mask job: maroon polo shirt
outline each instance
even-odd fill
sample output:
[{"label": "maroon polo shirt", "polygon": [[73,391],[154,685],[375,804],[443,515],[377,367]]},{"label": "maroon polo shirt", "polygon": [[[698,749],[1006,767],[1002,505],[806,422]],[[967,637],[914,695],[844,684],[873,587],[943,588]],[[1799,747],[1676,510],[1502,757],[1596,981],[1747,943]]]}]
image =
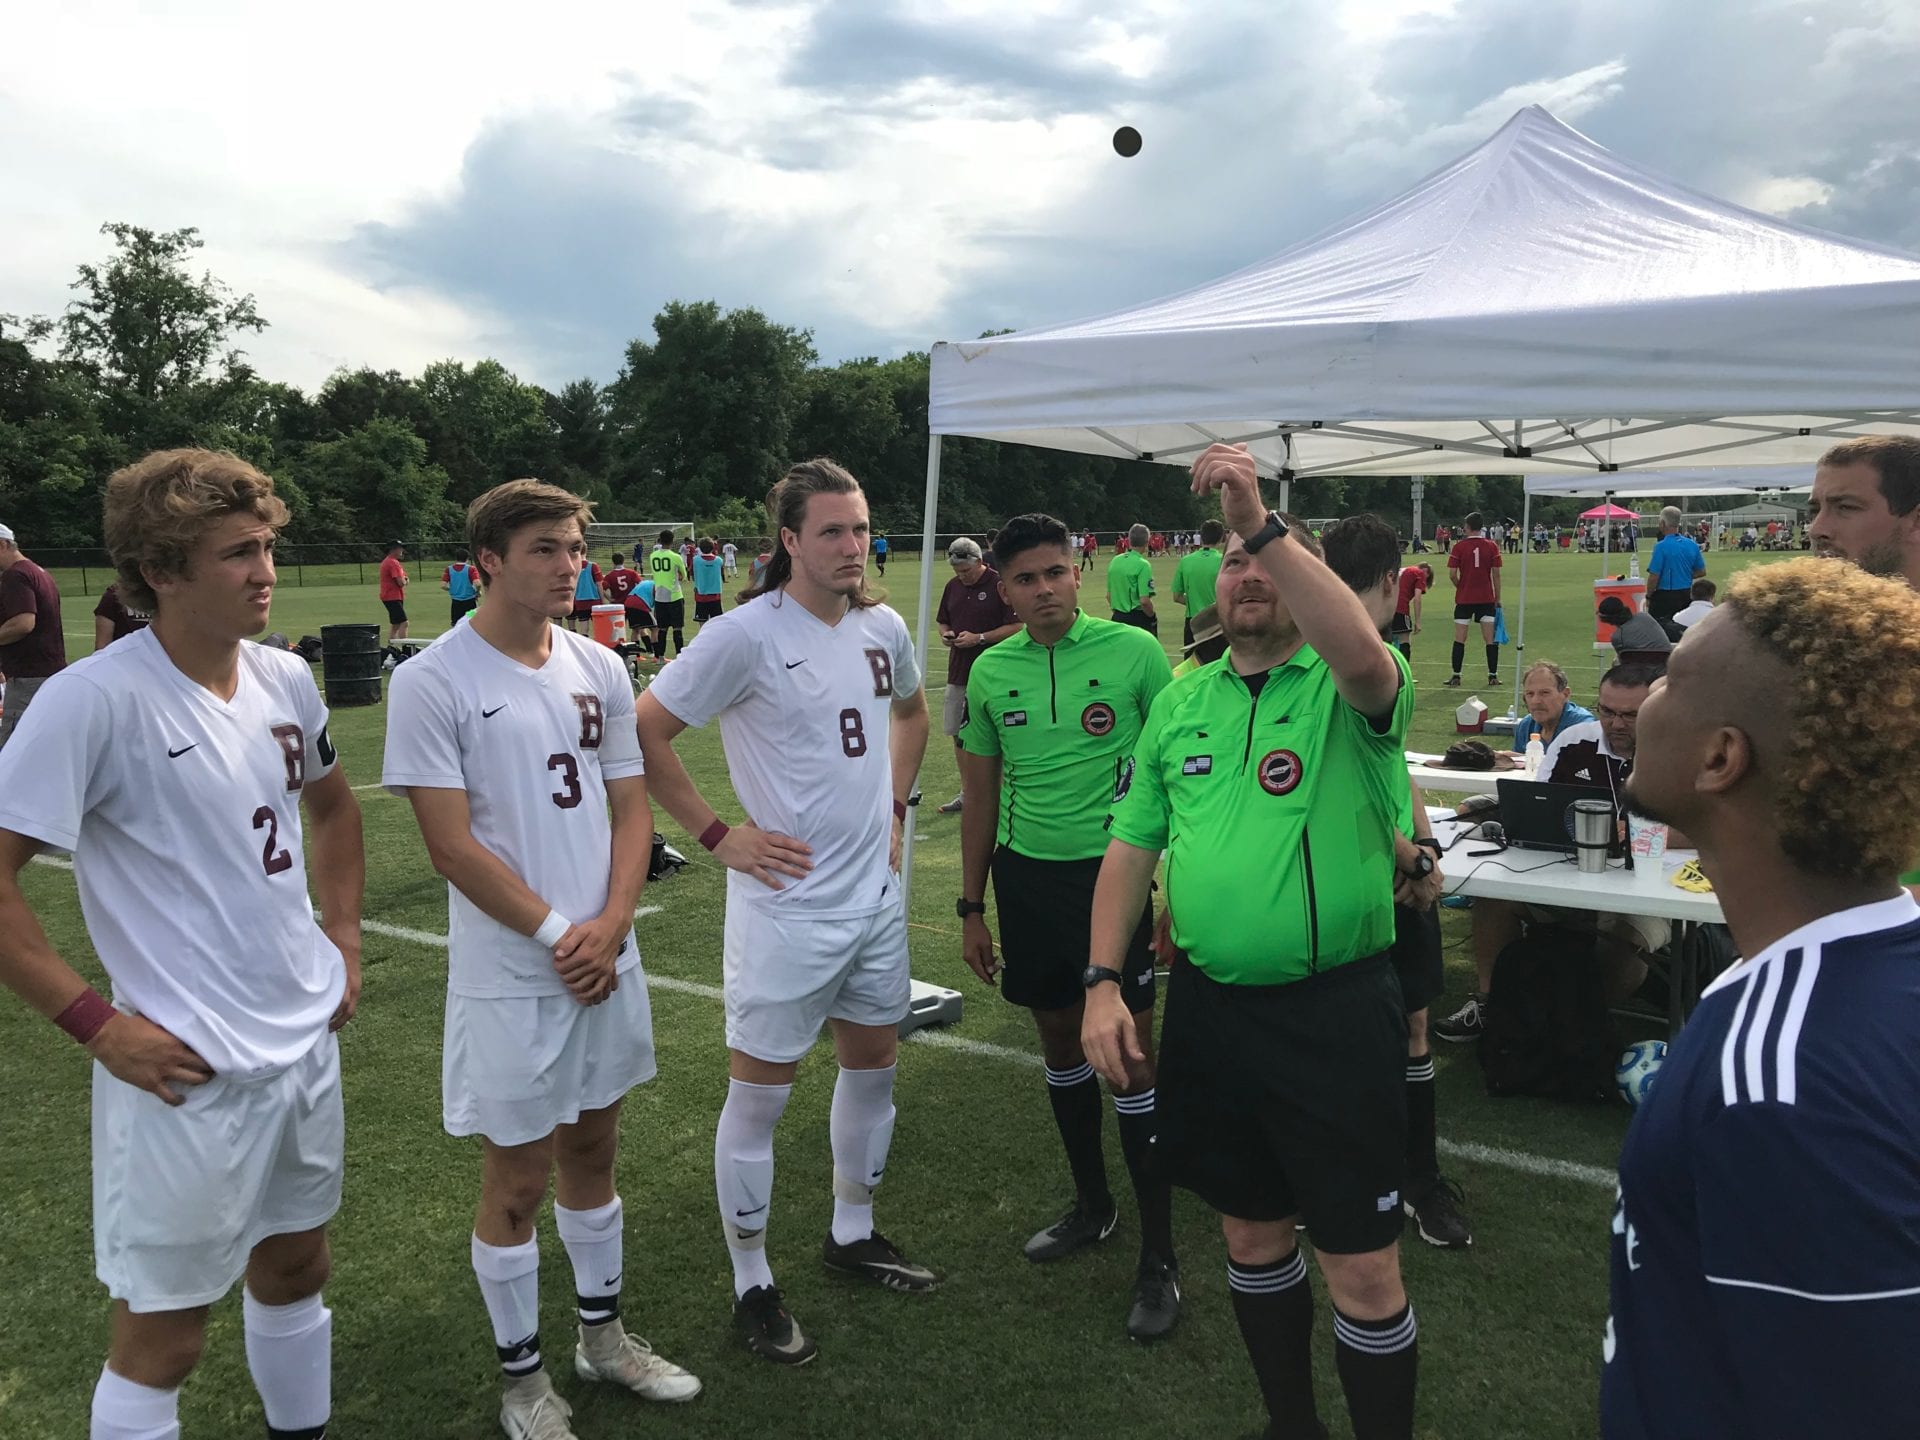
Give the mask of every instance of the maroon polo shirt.
[{"label": "maroon polo shirt", "polygon": [[[979,579],[969,584],[956,575],[946,585],[937,612],[937,620],[943,628],[956,632],[973,632],[983,634],[1002,627],[1019,623],[1016,615],[1000,594],[998,574],[990,567],[984,569]],[[948,684],[964,686],[974,662],[987,646],[965,648],[951,647],[948,653]]]},{"label": "maroon polo shirt", "polygon": [[46,678],[61,671],[66,664],[59,595],[51,575],[24,556],[0,576],[0,623],[26,613],[37,616],[34,626],[23,639],[0,647],[0,671],[12,679]]},{"label": "maroon polo shirt", "polygon": [[108,644],[149,627],[152,617],[150,613],[129,608],[119,594],[117,584],[109,584],[103,592],[93,612],[96,617],[107,619],[112,627]]}]

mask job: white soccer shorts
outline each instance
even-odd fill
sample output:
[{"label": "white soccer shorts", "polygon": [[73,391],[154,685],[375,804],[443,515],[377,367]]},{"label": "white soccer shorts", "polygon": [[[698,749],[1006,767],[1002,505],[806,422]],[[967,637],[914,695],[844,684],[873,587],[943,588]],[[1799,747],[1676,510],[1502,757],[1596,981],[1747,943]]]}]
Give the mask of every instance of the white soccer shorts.
[{"label": "white soccer shorts", "polygon": [[185,1102],[176,1108],[94,1066],[92,1105],[93,1196],[96,1273],[114,1297],[139,1313],[185,1309],[214,1303],[242,1278],[252,1248],[270,1236],[308,1231],[328,1223],[340,1206],[343,1167],[344,1125],[337,1039],[327,1033],[286,1071],[245,1083],[222,1076],[184,1090]]},{"label": "white soccer shorts", "polygon": [[867,1026],[897,1025],[907,1012],[911,995],[905,917],[896,886],[894,899],[881,911],[851,919],[788,919],[760,907],[730,902],[725,913],[724,940],[726,1036],[728,1047],[773,1064],[797,1061],[808,1052],[829,1017]]},{"label": "white soccer shorts", "polygon": [[557,1127],[618,1102],[629,1090],[654,1078],[657,1071],[645,974],[638,964],[620,973],[618,989],[598,1006],[582,1006],[567,994],[485,999],[449,994],[446,1001],[442,1072],[444,1129],[454,1136],[482,1135],[501,1147],[542,1140]]}]

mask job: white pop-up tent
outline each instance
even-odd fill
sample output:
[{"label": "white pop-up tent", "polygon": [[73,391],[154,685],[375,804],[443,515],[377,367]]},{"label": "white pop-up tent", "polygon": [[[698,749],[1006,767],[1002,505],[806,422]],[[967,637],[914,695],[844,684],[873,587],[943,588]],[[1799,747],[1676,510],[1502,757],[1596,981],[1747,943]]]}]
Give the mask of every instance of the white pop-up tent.
[{"label": "white pop-up tent", "polygon": [[[1683,465],[1809,463],[1837,437],[1892,430],[1920,434],[1920,257],[1799,227],[1730,204],[1633,165],[1530,106],[1481,146],[1388,202],[1221,280],[1102,317],[976,341],[939,343],[932,351],[924,552],[932,557],[942,436],[975,436],[1183,466],[1213,440],[1246,441],[1266,474],[1289,474],[1600,473]],[[923,567],[918,641],[925,654],[933,566]]]}]

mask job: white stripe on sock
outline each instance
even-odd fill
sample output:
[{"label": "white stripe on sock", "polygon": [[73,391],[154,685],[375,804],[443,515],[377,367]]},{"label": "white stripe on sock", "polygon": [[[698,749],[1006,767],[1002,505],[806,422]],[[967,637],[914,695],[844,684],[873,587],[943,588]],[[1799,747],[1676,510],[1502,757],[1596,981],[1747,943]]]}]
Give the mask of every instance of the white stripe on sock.
[{"label": "white stripe on sock", "polygon": [[1065,1088],[1080,1084],[1093,1078],[1094,1072],[1090,1062],[1070,1070],[1057,1070],[1051,1067],[1046,1068],[1046,1077],[1048,1085]]}]

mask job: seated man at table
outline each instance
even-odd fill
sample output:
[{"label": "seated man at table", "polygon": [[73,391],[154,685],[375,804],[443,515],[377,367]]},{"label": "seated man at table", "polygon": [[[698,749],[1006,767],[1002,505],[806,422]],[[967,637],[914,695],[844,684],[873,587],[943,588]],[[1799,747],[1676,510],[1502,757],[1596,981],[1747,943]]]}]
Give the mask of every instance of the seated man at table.
[{"label": "seated man at table", "polygon": [[1610,640],[1616,655],[1623,659],[1630,654],[1663,654],[1671,650],[1673,641],[1662,621],[1646,611],[1632,611],[1617,595],[1609,595],[1600,602],[1597,613],[1601,622],[1615,627]]},{"label": "seated man at table", "polygon": [[1709,579],[1702,578],[1693,582],[1690,593],[1690,603],[1672,617],[1672,623],[1685,631],[1712,611],[1717,590],[1716,583]]},{"label": "seated man at table", "polygon": [[1528,713],[1515,725],[1512,752],[1497,754],[1497,769],[1521,768],[1529,741],[1537,736],[1544,747],[1552,745],[1562,730],[1574,725],[1594,721],[1592,712],[1570,701],[1570,682],[1564,670],[1556,662],[1541,660],[1529,665],[1523,674],[1521,697]]},{"label": "seated man at table", "polygon": [[[1477,987],[1454,1013],[1432,1023],[1431,1032],[1453,1043],[1479,1039],[1484,1030],[1495,961],[1502,950],[1531,926],[1546,925],[1597,932],[1609,1005],[1634,994],[1646,977],[1646,958],[1670,939],[1670,923],[1658,918],[1475,898],[1471,913]],[[1584,785],[1619,796],[1634,758],[1638,712],[1658,674],[1648,666],[1616,665],[1601,678],[1596,718],[1560,729],[1536,778],[1558,784]],[[1685,838],[1669,835],[1669,846],[1683,847]]]}]

